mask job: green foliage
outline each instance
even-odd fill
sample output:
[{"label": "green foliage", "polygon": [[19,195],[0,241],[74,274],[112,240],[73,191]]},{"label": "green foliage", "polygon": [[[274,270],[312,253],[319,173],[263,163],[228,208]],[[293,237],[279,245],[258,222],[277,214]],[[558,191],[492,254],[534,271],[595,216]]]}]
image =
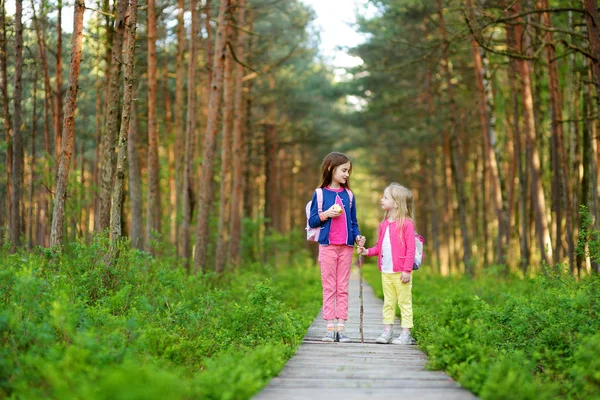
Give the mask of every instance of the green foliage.
[{"label": "green foliage", "polygon": [[237,399],[252,397],[272,376],[276,375],[296,349],[320,305],[319,273],[305,258],[299,258],[282,268],[254,263],[219,277],[212,275],[187,276],[185,272],[138,250],[129,249],[126,243],[119,244],[119,260],[108,267],[103,260],[109,244],[106,238],[98,237],[89,245],[78,243],[71,244],[62,255],[41,249],[35,253],[10,255],[5,248],[0,254],[3,268],[0,272],[0,397],[25,398],[97,399],[202,398]]},{"label": "green foliage", "polygon": [[[596,275],[579,281],[561,272],[526,280],[514,276],[506,277],[493,268],[476,280],[466,277],[443,277],[433,274],[425,267],[414,274],[413,294],[415,322],[414,334],[423,350],[429,355],[429,368],[445,370],[461,384],[484,399],[542,399],[549,398],[600,399],[600,377],[599,371],[600,337],[600,281]],[[365,269],[365,277],[373,285],[378,296],[382,296],[379,272],[369,264]]]}]

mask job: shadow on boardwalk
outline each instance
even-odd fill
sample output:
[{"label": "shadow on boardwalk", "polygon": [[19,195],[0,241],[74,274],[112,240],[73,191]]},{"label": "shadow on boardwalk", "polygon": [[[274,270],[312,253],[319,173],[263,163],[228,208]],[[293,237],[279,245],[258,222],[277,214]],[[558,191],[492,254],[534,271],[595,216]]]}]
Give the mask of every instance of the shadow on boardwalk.
[{"label": "shadow on boardwalk", "polygon": [[[456,382],[443,372],[424,370],[428,358],[417,346],[383,345],[374,343],[381,332],[381,313],[382,301],[375,296],[371,287],[363,282],[364,321],[363,326],[365,343],[360,343],[359,324],[359,282],[358,273],[354,270],[351,276],[349,292],[349,320],[346,325],[346,330],[349,337],[353,339],[353,343],[322,343],[321,339],[325,332],[322,311],[317,316],[310,327],[299,350],[288,362],[278,377],[273,378],[267,387],[255,397],[256,400],[279,399],[345,399],[437,399],[452,400],[477,398],[468,391],[457,386]],[[394,326],[395,337],[401,331],[397,319]]]}]

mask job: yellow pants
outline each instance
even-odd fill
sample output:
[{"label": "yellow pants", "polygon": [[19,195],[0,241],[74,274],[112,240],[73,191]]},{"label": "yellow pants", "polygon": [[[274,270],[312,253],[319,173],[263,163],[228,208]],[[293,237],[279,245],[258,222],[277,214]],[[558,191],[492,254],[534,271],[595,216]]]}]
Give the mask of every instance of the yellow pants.
[{"label": "yellow pants", "polygon": [[395,316],[396,304],[398,305],[401,311],[401,328],[413,328],[412,293],[412,276],[410,282],[403,284],[401,280],[402,273],[382,273],[382,282],[384,297],[384,303],[382,311],[383,315],[383,324],[393,324]]}]

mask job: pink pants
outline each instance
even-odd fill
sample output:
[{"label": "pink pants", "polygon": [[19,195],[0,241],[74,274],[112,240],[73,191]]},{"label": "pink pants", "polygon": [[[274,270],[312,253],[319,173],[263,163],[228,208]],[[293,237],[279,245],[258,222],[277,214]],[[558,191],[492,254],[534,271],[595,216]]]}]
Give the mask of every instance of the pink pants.
[{"label": "pink pants", "polygon": [[318,259],[321,270],[323,293],[323,316],[324,320],[342,319],[347,321],[348,317],[348,288],[353,251],[353,247],[345,245],[331,245],[325,246],[321,245],[319,248],[319,254]]}]

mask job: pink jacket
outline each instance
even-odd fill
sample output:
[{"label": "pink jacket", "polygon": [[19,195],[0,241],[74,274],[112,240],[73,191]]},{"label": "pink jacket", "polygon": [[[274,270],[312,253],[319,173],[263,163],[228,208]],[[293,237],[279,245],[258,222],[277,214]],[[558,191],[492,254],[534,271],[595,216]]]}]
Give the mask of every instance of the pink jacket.
[{"label": "pink jacket", "polygon": [[400,240],[400,234],[398,225],[395,221],[390,223],[387,219],[380,224],[378,232],[378,240],[375,246],[368,249],[367,256],[371,256],[378,255],[378,266],[381,271],[381,261],[382,253],[381,249],[386,229],[389,225],[389,233],[392,250],[393,266],[393,272],[404,272],[411,273],[413,269],[415,250],[415,229],[413,221],[409,219],[405,219],[402,229],[402,240]]}]

